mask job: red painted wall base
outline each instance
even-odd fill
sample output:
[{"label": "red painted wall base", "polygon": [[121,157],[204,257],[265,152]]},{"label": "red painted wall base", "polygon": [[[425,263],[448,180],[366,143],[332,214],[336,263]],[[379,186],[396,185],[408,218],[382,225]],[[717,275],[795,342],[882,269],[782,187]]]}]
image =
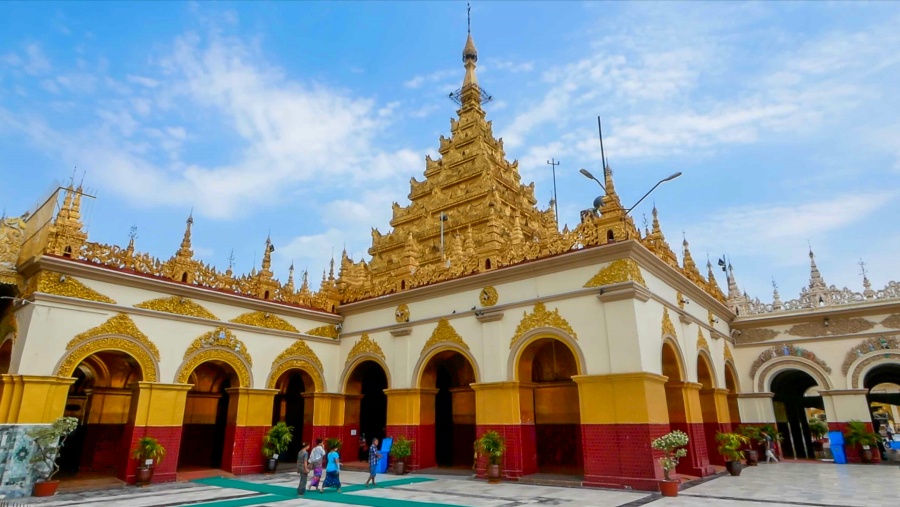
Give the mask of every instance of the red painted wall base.
[{"label": "red painted wall base", "polygon": [[180,445],[182,434],[182,427],[142,427],[126,426],[123,442],[129,442],[127,449],[121,449],[118,456],[117,477],[129,484],[134,484],[136,480],[136,469],[138,465],[137,460],[131,458],[131,451],[140,439],[146,436],[155,438],[166,448],[166,455],[162,462],[156,464],[152,483],[174,482],[176,478],[176,471],[178,462]]}]

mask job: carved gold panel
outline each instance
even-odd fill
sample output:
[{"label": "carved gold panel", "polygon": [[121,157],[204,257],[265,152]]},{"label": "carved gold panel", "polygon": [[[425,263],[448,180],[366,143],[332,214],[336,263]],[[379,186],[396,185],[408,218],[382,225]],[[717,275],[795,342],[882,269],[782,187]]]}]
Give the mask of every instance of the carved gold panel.
[{"label": "carved gold panel", "polygon": [[147,382],[158,382],[158,373],[156,364],[148,351],[144,348],[144,344],[137,341],[133,338],[129,338],[105,336],[100,338],[94,338],[84,342],[79,342],[78,346],[67,354],[57,369],[57,376],[66,377],[73,377],[76,368],[80,363],[93,354],[102,351],[111,350],[123,352],[133,357],[140,366],[142,371],[143,380]]},{"label": "carved gold panel", "polygon": [[409,308],[407,304],[401,304],[396,308],[395,313],[395,319],[397,323],[404,323],[409,322],[410,316],[410,312]]},{"label": "carved gold panel", "polygon": [[499,297],[498,291],[493,286],[489,286],[482,289],[479,296],[479,302],[481,306],[488,307],[496,305],[498,301]]},{"label": "carved gold panel", "polygon": [[245,344],[241,341],[229,330],[223,327],[218,327],[214,330],[206,333],[195,339],[185,352],[184,357],[186,359],[192,354],[202,349],[215,347],[227,349],[238,355],[244,359],[248,365],[252,366],[252,359]]},{"label": "carved gold panel", "polygon": [[560,314],[558,308],[551,311],[547,309],[544,303],[539,302],[534,305],[533,313],[523,312],[523,317],[520,321],[510,342],[510,349],[526,333],[531,330],[539,328],[553,328],[561,330],[570,335],[573,339],[577,339],[577,335],[571,326]]},{"label": "carved gold panel", "polygon": [[676,330],[673,323],[671,319],[667,308],[664,308],[664,312],[662,317],[661,328],[661,336],[664,337],[668,336],[677,337]]},{"label": "carved gold panel", "polygon": [[133,305],[137,308],[146,309],[167,313],[189,316],[212,320],[218,320],[218,318],[203,306],[189,299],[178,296],[171,296],[147,301]]},{"label": "carved gold panel", "polygon": [[425,344],[419,356],[426,354],[424,353],[434,346],[441,343],[453,343],[469,351],[469,347],[447,319],[441,318],[438,323],[430,338]]},{"label": "carved gold panel", "polygon": [[221,361],[232,367],[236,373],[241,387],[251,387],[251,376],[246,364],[241,359],[234,351],[217,348],[208,348],[195,353],[188,358],[182,365],[176,375],[176,383],[187,383],[191,374],[197,366],[208,361]]},{"label": "carved gold panel", "polygon": [[63,275],[55,272],[47,271],[43,271],[35,275],[36,280],[34,288],[38,292],[80,299],[113,304],[116,303],[114,300],[85,285],[70,275]]},{"label": "carved gold panel", "polygon": [[298,329],[285,320],[273,314],[260,311],[243,314],[231,320],[230,322],[243,324],[258,327],[267,328],[297,333],[299,333]]},{"label": "carved gold panel", "polygon": [[371,339],[367,333],[363,333],[360,339],[354,345],[347,356],[346,364],[350,364],[356,357],[366,353],[373,354],[382,358],[385,359],[385,355],[378,343]]},{"label": "carved gold panel", "polygon": [[159,360],[160,356],[159,350],[149,337],[139,330],[131,318],[127,314],[120,313],[109,319],[100,325],[77,335],[67,343],[66,349],[70,350],[75,347],[94,338],[106,335],[113,335],[126,336],[131,338],[139,343],[152,353],[153,357]]},{"label": "carved gold panel", "polygon": [[312,336],[322,337],[335,339],[339,338],[339,331],[335,325],[324,325],[309,330],[305,334]]},{"label": "carved gold panel", "polygon": [[322,363],[313,350],[302,340],[297,340],[290,346],[279,354],[273,362],[272,365],[274,369],[276,364],[287,359],[303,359],[314,365],[319,371],[323,371]]},{"label": "carved gold panel", "polygon": [[603,268],[583,286],[586,287],[599,287],[611,284],[632,281],[646,287],[646,283],[638,265],[634,260],[628,259],[620,259],[610,263],[609,265]]}]

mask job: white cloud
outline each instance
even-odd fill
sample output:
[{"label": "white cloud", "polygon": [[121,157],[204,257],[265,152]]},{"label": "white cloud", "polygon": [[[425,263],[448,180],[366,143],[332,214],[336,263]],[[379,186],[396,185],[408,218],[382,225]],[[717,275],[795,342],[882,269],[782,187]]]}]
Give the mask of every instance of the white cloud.
[{"label": "white cloud", "polygon": [[[255,47],[240,39],[227,37],[214,30],[207,39],[191,34],[178,38],[167,56],[160,59],[160,68],[130,76],[128,80],[146,89],[140,97],[130,96],[127,102],[98,106],[99,124],[89,124],[76,131],[64,130],[39,117],[18,117],[0,108],[0,121],[28,136],[33,143],[68,160],[90,160],[103,176],[97,183],[139,205],[195,205],[199,214],[224,218],[249,207],[274,206],[285,194],[284,190],[306,181],[321,187],[340,184],[349,190],[367,186],[370,182],[408,175],[423,157],[406,148],[391,152],[376,147],[375,138],[394,117],[398,102],[379,105],[372,100],[320,85],[291,79],[277,66],[267,62]],[[218,166],[180,158],[182,147],[193,139],[185,128],[170,120],[150,122],[155,109],[168,112],[191,111],[190,117],[201,116],[237,140],[228,147],[234,153]],[[56,76],[56,84],[73,92],[89,93],[98,85],[98,75],[85,73]],[[133,105],[134,115],[127,107]]]},{"label": "white cloud", "polygon": [[530,61],[524,62],[518,62],[510,60],[490,60],[488,63],[488,67],[492,69],[494,68],[513,73],[517,73],[530,72],[534,70],[534,63]]},{"label": "white cloud", "polygon": [[406,88],[415,89],[419,88],[426,84],[432,84],[442,82],[452,78],[458,78],[461,84],[463,72],[457,69],[446,69],[444,70],[436,71],[429,74],[415,76],[403,83]]}]

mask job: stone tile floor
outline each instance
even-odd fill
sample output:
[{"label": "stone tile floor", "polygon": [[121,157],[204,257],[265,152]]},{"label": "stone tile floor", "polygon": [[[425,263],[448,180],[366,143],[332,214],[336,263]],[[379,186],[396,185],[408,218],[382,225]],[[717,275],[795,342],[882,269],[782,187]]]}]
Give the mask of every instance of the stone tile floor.
[{"label": "stone tile floor", "polygon": [[61,507],[99,505],[111,507],[317,507],[350,505],[412,507],[512,507],[542,505],[565,507],[589,506],[632,507],[647,505],[654,507],[706,506],[725,507],[894,507],[900,504],[900,466],[877,466],[780,463],[745,469],[740,477],[721,476],[682,490],[678,498],[662,498],[657,494],[631,491],[557,487],[508,483],[492,485],[462,477],[424,476],[435,480],[416,483],[390,483],[398,478],[392,474],[378,477],[383,486],[376,489],[355,488],[366,480],[364,473],[346,471],[341,474],[346,489],[341,494],[331,491],[321,494],[309,491],[306,497],[293,497],[241,488],[268,488],[284,492],[296,487],[297,476],[292,474],[242,477],[235,487],[220,487],[196,483],[181,483],[158,485],[146,488],[124,488],[59,495],[44,499],[30,498],[17,500],[28,505],[44,507]]}]

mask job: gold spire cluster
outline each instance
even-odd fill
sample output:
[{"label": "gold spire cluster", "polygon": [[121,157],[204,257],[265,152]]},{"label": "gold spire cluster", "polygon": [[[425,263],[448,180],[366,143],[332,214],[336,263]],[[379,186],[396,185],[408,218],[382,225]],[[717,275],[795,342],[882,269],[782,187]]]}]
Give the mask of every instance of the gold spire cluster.
[{"label": "gold spire cluster", "polygon": [[49,238],[43,253],[74,258],[102,266],[160,277],[187,284],[231,292],[237,294],[329,311],[333,312],[339,303],[332,271],[331,284],[323,284],[324,289],[316,293],[309,291],[307,273],[303,273],[303,282],[299,290],[295,290],[293,282],[293,266],[291,266],[288,284],[282,284],[275,279],[271,267],[271,254],[275,251],[270,237],[266,239],[264,254],[260,271],[254,268],[249,275],[234,276],[230,266],[224,274],[208,264],[194,258],[191,241],[193,221],[192,213],[188,218],[180,247],[170,259],[162,261],[145,253],[136,252],[133,234],[126,248],[87,241],[87,235],[80,217],[78,191],[70,186],[67,190],[63,206],[51,224]]}]

